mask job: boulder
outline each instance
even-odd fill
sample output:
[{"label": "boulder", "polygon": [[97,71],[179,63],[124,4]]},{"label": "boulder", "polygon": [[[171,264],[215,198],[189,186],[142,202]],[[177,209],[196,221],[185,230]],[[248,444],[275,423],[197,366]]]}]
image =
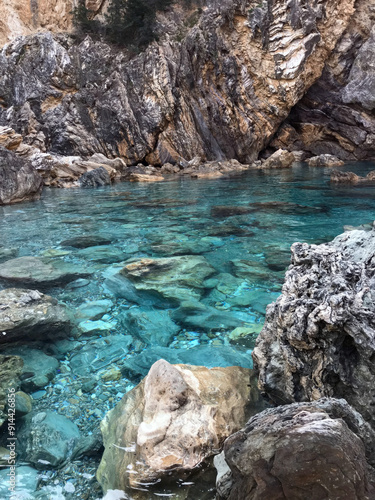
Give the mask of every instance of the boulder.
[{"label": "boulder", "polygon": [[29,462],[37,469],[56,468],[62,467],[69,459],[72,456],[75,445],[80,441],[80,433],[78,427],[74,423],[64,416],[48,410],[40,412],[32,412],[19,419],[19,427],[17,436],[18,440],[17,452],[20,459]]},{"label": "boulder", "polygon": [[120,324],[125,333],[129,334],[134,337],[139,339],[145,343],[154,346],[168,346],[172,341],[174,337],[178,332],[180,328],[177,324],[173,322],[168,312],[161,310],[148,310],[134,309],[132,308],[120,317]]},{"label": "boulder", "polygon": [[9,468],[4,468],[0,469],[0,497],[6,499],[12,496],[18,500],[30,500],[35,498],[37,487],[40,481],[39,472],[35,469],[31,467],[23,465],[17,465],[16,472],[16,483],[14,491],[12,491],[13,495],[10,496],[9,483]]},{"label": "boulder", "polygon": [[218,500],[266,500],[270,499],[319,500],[326,498],[338,500],[370,500],[375,496],[374,445],[374,432],[358,413],[353,410],[344,400],[323,399],[315,402],[294,404],[266,410],[252,417],[244,428],[227,439],[224,445],[224,450],[218,462],[219,475],[217,479]]},{"label": "boulder", "polygon": [[0,281],[7,283],[20,283],[24,286],[31,286],[41,288],[63,285],[79,278],[85,278],[92,273],[73,264],[67,263],[59,259],[55,259],[41,258],[29,256],[25,256],[3,262],[0,269]]},{"label": "boulder", "polygon": [[21,159],[14,153],[0,146],[0,205],[15,203],[19,202],[36,200],[40,198],[42,190],[43,184],[42,178],[28,161]]},{"label": "boulder", "polygon": [[82,258],[92,261],[107,264],[109,264],[126,260],[126,254],[119,249],[113,246],[107,245],[103,245],[99,246],[91,246],[87,248],[80,249],[75,255]]},{"label": "boulder", "polygon": [[307,163],[309,167],[338,167],[344,165],[344,161],[340,160],[340,159],[333,155],[327,154],[323,154],[318,156],[312,157],[306,160]]},{"label": "boulder", "polygon": [[193,255],[180,256],[165,258],[146,258],[128,263],[121,271],[120,273],[134,288],[139,295],[143,292],[151,293],[166,300],[174,303],[193,298],[198,299],[202,296],[205,288],[204,283],[205,279],[215,273],[215,269],[210,265],[204,257]]},{"label": "boulder", "polygon": [[159,175],[155,175],[136,173],[134,172],[130,174],[129,180],[132,182],[148,182],[146,183],[153,182],[158,182],[166,180],[163,176]]},{"label": "boulder", "polygon": [[375,427],[375,396],[372,388],[375,384],[374,360],[375,354],[375,227],[372,231],[354,230],[343,234],[328,244],[314,245],[295,243],[292,247],[292,263],[286,274],[281,296],[272,304],[267,307],[265,325],[258,338],[252,357],[259,372],[260,389],[278,404],[297,401],[311,401],[326,396],[344,398]]},{"label": "boulder", "polygon": [[286,150],[279,149],[263,162],[259,168],[264,169],[273,169],[288,168],[292,165],[295,160],[294,154]]},{"label": "boulder", "polygon": [[100,167],[86,172],[79,178],[79,183],[82,188],[89,188],[105,186],[111,184],[111,178],[106,168]]},{"label": "boulder", "polygon": [[29,343],[32,339],[38,339],[69,332],[71,328],[71,322],[68,309],[54,298],[34,290],[10,288],[0,291],[0,308],[1,312],[0,317],[0,343],[4,343],[8,344],[19,340],[28,339]]},{"label": "boulder", "polygon": [[351,184],[355,185],[360,184],[368,184],[373,185],[375,180],[375,171],[371,171],[366,177],[362,177],[352,172],[346,172],[335,170],[331,173],[330,180],[332,183],[341,184]]},{"label": "boulder", "polygon": [[19,378],[22,372],[23,366],[23,361],[19,356],[6,355],[0,354],[0,427],[6,421],[7,417],[6,407],[8,402],[8,390],[13,388],[15,392],[20,386],[20,380]]},{"label": "boulder", "polygon": [[20,346],[16,347],[7,348],[4,352],[9,355],[19,356],[23,361],[23,366],[21,376],[21,389],[29,393],[43,388],[48,385],[50,381],[54,379],[58,369],[59,363],[56,358],[47,355],[38,349],[32,349],[27,346]]},{"label": "boulder", "polygon": [[101,425],[104,441],[105,451],[97,473],[97,477],[105,493],[109,489],[126,489],[130,486],[136,487],[141,482],[152,483],[170,479],[172,475],[184,476],[196,470],[207,459],[218,453],[226,437],[243,425],[247,415],[252,414],[258,410],[260,404],[255,382],[252,378],[251,371],[239,367],[217,368],[210,369],[185,365],[171,365],[162,359],[152,366],[148,375],[135,389],[125,395],[121,402],[107,414]]}]

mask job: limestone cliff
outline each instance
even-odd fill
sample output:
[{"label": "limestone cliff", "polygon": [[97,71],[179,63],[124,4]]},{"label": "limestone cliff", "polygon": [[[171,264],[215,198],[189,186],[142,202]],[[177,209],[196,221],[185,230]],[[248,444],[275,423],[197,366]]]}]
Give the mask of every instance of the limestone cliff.
[{"label": "limestone cliff", "polygon": [[24,141],[43,150],[66,155],[78,154],[84,156],[101,153],[109,157],[120,156],[130,164],[142,161],[157,164],[198,155],[207,160],[235,158],[245,163],[253,161],[273,136],[290,111],[319,78],[327,61],[353,18],[355,0],[292,0],[265,0],[260,3],[256,0],[206,0],[199,5],[193,2],[187,11],[178,5],[158,18],[159,42],[155,42],[144,52],[132,58],[125,51],[88,37],[79,44],[71,35],[40,33],[19,38],[4,47],[0,55],[0,125],[11,126],[24,137]]},{"label": "limestone cliff", "polygon": [[301,149],[313,155],[331,153],[344,160],[375,159],[375,50],[375,5],[367,0],[357,0],[355,4],[356,11],[342,37],[326,63],[322,76],[309,90],[303,98],[293,109],[285,124],[281,128],[272,144],[276,148]]}]

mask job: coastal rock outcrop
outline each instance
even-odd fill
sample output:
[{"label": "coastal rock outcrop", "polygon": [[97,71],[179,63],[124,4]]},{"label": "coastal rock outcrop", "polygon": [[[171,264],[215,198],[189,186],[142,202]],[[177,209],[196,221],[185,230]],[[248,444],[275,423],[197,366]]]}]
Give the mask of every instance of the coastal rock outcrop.
[{"label": "coastal rock outcrop", "polygon": [[40,199],[43,185],[42,177],[38,174],[29,161],[20,159],[15,153],[0,146],[0,205]]},{"label": "coastal rock outcrop", "polygon": [[353,410],[344,400],[330,399],[322,399],[316,402],[294,404],[266,410],[252,417],[244,428],[227,439],[224,445],[224,450],[218,461],[219,475],[217,481],[218,499],[223,500],[266,500],[270,499],[317,500],[324,498],[339,500],[351,499],[356,500],[370,500],[375,496],[374,445],[374,432],[358,413]]},{"label": "coastal rock outcrop", "polygon": [[[257,5],[251,0],[234,0],[218,3],[214,0],[207,0],[200,9],[194,2],[187,8],[177,5],[158,16],[159,41],[152,44],[143,52],[130,59],[129,53],[88,37],[79,43],[69,35],[42,33],[18,38],[6,46],[0,54],[0,124],[13,127],[29,145],[65,156],[77,155],[86,158],[95,153],[103,153],[107,158],[122,157],[129,165],[144,161],[153,165],[192,159],[199,156],[203,161],[235,158],[244,164],[254,161],[305,92],[320,76],[326,61],[353,16],[354,0],[332,0],[328,2],[304,2],[297,0],[291,4],[280,0]],[[194,21],[189,27],[185,20],[193,13]]]},{"label": "coastal rock outcrop", "polygon": [[265,325],[258,338],[253,354],[253,359],[259,371],[259,388],[279,405],[296,401],[313,401],[325,396],[343,398],[369,422],[375,427],[374,396],[373,387],[375,380],[374,358],[375,354],[375,309],[374,305],[375,273],[375,228],[369,231],[353,230],[337,237],[330,243],[317,246],[304,243],[295,243],[292,247],[291,265],[286,274],[281,296],[272,304],[267,307]]},{"label": "coastal rock outcrop", "polygon": [[370,172],[364,177],[358,175],[352,172],[333,170],[330,176],[330,182],[337,184],[348,184],[355,185],[360,184],[358,185],[370,184],[375,185],[375,171]]},{"label": "coastal rock outcrop", "polygon": [[308,165],[311,167],[337,167],[341,166],[345,163],[344,162],[333,155],[327,154],[323,154],[318,156],[312,157],[306,160]]},{"label": "coastal rock outcrop", "polygon": [[226,437],[240,428],[249,416],[262,408],[255,382],[252,378],[251,370],[235,367],[209,369],[204,367],[184,365],[171,365],[163,360],[159,360],[152,366],[148,375],[137,387],[127,394],[117,406],[106,415],[101,427],[104,439],[105,451],[97,473],[97,477],[105,492],[109,489],[125,490],[130,487],[138,488],[141,483],[157,484],[161,481],[170,480],[175,473],[181,478],[198,469],[206,459],[218,453]]}]

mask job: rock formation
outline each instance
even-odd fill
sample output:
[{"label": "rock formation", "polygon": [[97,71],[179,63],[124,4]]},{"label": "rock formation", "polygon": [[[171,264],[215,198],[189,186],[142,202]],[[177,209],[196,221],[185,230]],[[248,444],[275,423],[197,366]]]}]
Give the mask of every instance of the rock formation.
[{"label": "rock formation", "polygon": [[7,150],[0,146],[0,205],[25,201],[35,200],[40,198],[43,184],[42,178],[35,170],[29,161],[20,159],[15,153]]},{"label": "rock formation", "polygon": [[371,425],[375,426],[374,397],[373,386],[375,382],[374,357],[375,351],[375,311],[374,304],[375,256],[375,227],[371,231],[353,230],[337,237],[333,242],[319,246],[297,243],[292,246],[292,263],[286,274],[281,296],[272,304],[267,307],[266,321],[253,353],[253,359],[258,368],[260,388],[276,403],[281,404],[296,401],[312,401],[325,396],[345,398]]},{"label": "rock formation", "polygon": [[71,320],[67,308],[59,303],[56,299],[35,290],[29,290],[18,288],[0,290],[0,330],[1,334],[0,339],[0,343],[9,343],[18,341],[27,338],[29,342],[36,338],[44,337],[48,334],[53,335],[57,333],[69,332],[71,325]]},{"label": "rock formation", "polygon": [[312,86],[301,100],[292,110],[290,115],[279,131],[272,144],[273,148],[283,148],[292,150],[303,150],[313,155],[332,154],[343,160],[375,159],[375,134],[374,91],[375,71],[374,67],[375,39],[374,25],[375,21],[375,6],[369,0],[357,0],[355,4],[356,12],[334,50],[327,60],[321,78]]},{"label": "rock formation", "polygon": [[[241,427],[249,416],[262,408],[254,382],[251,378],[251,370],[235,367],[209,369],[204,367],[181,365],[171,365],[162,359],[152,366],[148,375],[134,390],[127,394],[117,406],[108,414],[102,423],[105,451],[98,471],[97,476],[105,492],[109,489],[126,489],[130,487],[137,489],[144,483],[157,483],[165,480],[170,481],[171,476],[183,477],[199,469],[206,459],[218,453],[226,437]],[[149,491],[144,498],[149,498]]]},{"label": "rock formation", "polygon": [[225,443],[219,469],[219,476],[217,482],[218,496],[219,500],[266,500],[270,499],[317,500],[324,498],[339,500],[371,500],[375,496],[374,445],[374,432],[358,413],[354,411],[344,400],[324,399],[311,403],[293,404],[263,411],[250,419],[245,428],[228,438]]},{"label": "rock formation", "polygon": [[[17,39],[6,46],[0,54],[1,77],[0,82],[0,124],[12,127],[23,136],[26,143],[54,153],[87,157],[100,152],[109,158],[120,156],[131,164],[144,160],[152,164],[178,161],[181,157],[191,159],[198,155],[204,160],[235,158],[244,163],[252,162],[269,141],[291,109],[320,76],[326,61],[353,16],[354,0],[304,3],[298,0],[290,5],[282,0],[260,4],[250,0],[233,0],[222,2],[207,0],[200,11],[194,3],[188,11],[177,5],[171,11],[157,17],[161,40],[130,60],[126,51],[115,49],[104,43],[87,38],[78,45],[71,36],[42,33]],[[196,14],[191,27],[183,23],[190,14]]]}]

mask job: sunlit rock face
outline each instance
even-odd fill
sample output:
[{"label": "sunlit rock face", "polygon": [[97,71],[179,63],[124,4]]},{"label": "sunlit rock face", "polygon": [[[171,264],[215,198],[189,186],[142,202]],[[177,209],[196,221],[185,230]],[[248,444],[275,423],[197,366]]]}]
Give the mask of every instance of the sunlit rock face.
[{"label": "sunlit rock face", "polygon": [[122,489],[135,488],[134,492],[135,498],[149,498],[149,491],[143,497],[141,492],[137,492],[142,484],[151,485],[170,481],[174,477],[186,477],[201,467],[205,460],[219,452],[226,437],[240,428],[251,414],[261,410],[263,405],[259,398],[255,380],[251,378],[251,370],[238,367],[217,368],[209,369],[204,367],[185,365],[172,365],[163,360],[159,360],[151,368],[147,376],[137,387],[127,394],[117,406],[106,415],[101,427],[104,439],[105,451],[97,475],[99,481],[105,492],[109,489]]},{"label": "sunlit rock face", "polygon": [[247,0],[229,0],[222,2],[207,0],[201,9],[194,3],[188,11],[176,4],[171,12],[158,16],[160,40],[130,60],[126,52],[89,38],[77,45],[70,36],[42,33],[18,39],[6,46],[0,56],[1,77],[0,82],[0,124],[11,126],[25,138],[25,142],[59,154],[88,156],[98,152],[110,157],[122,157],[129,163],[144,161],[155,164],[176,161],[181,157],[190,159],[198,155],[204,160],[237,159],[243,163],[251,162],[266,145],[293,107],[320,76],[326,62],[352,17],[354,0],[324,2],[315,0],[289,3],[281,0],[259,3]]}]

